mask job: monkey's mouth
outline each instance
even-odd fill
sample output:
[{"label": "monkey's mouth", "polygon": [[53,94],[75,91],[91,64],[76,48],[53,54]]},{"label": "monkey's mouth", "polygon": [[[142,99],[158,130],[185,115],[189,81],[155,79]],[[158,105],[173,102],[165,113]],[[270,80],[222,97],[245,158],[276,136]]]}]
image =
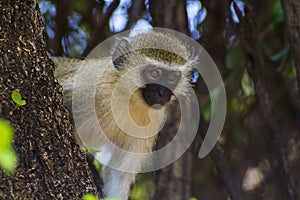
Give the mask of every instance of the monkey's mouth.
[{"label": "monkey's mouth", "polygon": [[155,109],[159,109],[166,105],[170,100],[173,94],[173,92],[169,89],[166,87],[159,84],[152,83],[150,84],[146,84],[146,88],[142,88],[142,96],[145,101],[147,104]]}]

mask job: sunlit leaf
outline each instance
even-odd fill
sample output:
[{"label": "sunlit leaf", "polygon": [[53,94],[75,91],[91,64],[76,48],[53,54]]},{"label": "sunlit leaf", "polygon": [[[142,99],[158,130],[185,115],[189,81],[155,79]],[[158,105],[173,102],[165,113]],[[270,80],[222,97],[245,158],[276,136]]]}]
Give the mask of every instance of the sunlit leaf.
[{"label": "sunlit leaf", "polygon": [[25,105],[26,105],[26,101],[25,100],[21,100],[18,105],[22,106]]},{"label": "sunlit leaf", "polygon": [[13,101],[17,104],[22,100],[21,94],[18,92],[13,92],[11,96]]},{"label": "sunlit leaf", "polygon": [[295,64],[295,63],[293,60],[289,62],[286,66],[284,72],[283,70],[283,75],[293,80],[295,80],[297,76],[297,72]]},{"label": "sunlit leaf", "polygon": [[17,156],[13,149],[11,147],[12,142],[13,138],[13,130],[11,126],[8,122],[5,121],[0,119],[0,167],[3,169],[9,174],[13,173],[18,161]]},{"label": "sunlit leaf", "polygon": [[[91,194],[86,194],[83,196],[83,200],[99,200],[99,197],[98,199],[96,196],[95,196]],[[102,198],[104,199],[100,199],[100,200],[122,200],[118,198]]]},{"label": "sunlit leaf", "polygon": [[89,151],[89,153],[101,152],[101,149],[97,148],[91,148],[87,151]]},{"label": "sunlit leaf", "polygon": [[90,148],[85,144],[83,144],[83,146],[85,149],[86,153],[97,153],[103,151],[99,148]]},{"label": "sunlit leaf", "polygon": [[255,92],[252,79],[251,78],[248,74],[247,71],[245,71],[243,77],[241,81],[241,85],[244,93],[248,96],[256,94],[255,93]]},{"label": "sunlit leaf", "polygon": [[97,197],[91,194],[85,194],[83,197],[84,200],[99,200]]},{"label": "sunlit leaf", "polygon": [[22,96],[21,95],[18,91],[14,91],[11,96],[11,97],[14,102],[15,103],[20,106],[26,105],[26,101],[24,100],[22,100]]},{"label": "sunlit leaf", "polygon": [[13,130],[11,126],[8,122],[4,122],[6,121],[0,119],[0,149],[6,149],[10,148],[11,142],[12,144],[13,134]]},{"label": "sunlit leaf", "polygon": [[12,174],[14,171],[18,161],[16,153],[11,149],[9,148],[5,149],[0,149],[0,167],[4,169],[8,174]]},{"label": "sunlit leaf", "polygon": [[154,190],[155,187],[153,182],[148,180],[144,177],[143,176],[142,180],[139,180],[139,184],[136,185],[132,190],[130,195],[130,199],[133,200],[138,200],[149,199],[149,196],[153,195],[155,191]]}]

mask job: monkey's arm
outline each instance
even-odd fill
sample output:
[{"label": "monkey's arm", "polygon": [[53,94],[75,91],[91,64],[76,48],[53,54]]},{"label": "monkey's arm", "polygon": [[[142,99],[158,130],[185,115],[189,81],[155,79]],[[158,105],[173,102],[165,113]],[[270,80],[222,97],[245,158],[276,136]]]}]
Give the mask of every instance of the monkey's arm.
[{"label": "monkey's arm", "polygon": [[71,112],[72,104],[72,92],[76,74],[80,68],[82,64],[83,61],[79,59],[72,58],[56,57],[50,57],[50,59],[54,62],[55,66],[54,76],[59,82],[63,87],[64,103],[67,108],[68,108],[69,112]]},{"label": "monkey's arm", "polygon": [[[112,152],[106,152],[107,149],[104,148],[102,152],[95,154],[96,158],[99,157],[98,159],[104,155],[110,154],[111,156],[108,162],[108,165],[104,167],[103,174],[103,180],[104,186],[103,191],[106,198],[118,198],[121,200],[127,200],[130,195],[130,187],[135,181],[136,173],[129,173],[129,171],[133,171],[137,172],[140,171],[144,161],[146,160],[147,156],[137,156],[127,155],[125,156],[118,153],[118,151]],[[108,167],[109,166],[119,166],[121,171]]]}]

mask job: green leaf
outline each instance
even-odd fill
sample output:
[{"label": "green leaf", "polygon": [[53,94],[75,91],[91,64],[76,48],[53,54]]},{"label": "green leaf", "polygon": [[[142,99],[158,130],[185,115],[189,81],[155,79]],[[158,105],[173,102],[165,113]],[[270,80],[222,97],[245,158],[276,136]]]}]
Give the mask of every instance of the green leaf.
[{"label": "green leaf", "polygon": [[211,117],[211,100],[209,97],[201,110],[203,114],[204,119],[207,123],[210,119]]},{"label": "green leaf", "polygon": [[20,93],[16,91],[14,91],[11,96],[11,97],[14,102],[15,103],[20,106],[26,105],[26,101],[21,99],[23,98],[22,97]]},{"label": "green leaf", "polygon": [[226,55],[225,60],[226,67],[230,69],[234,68],[236,66],[243,56],[243,50],[241,46],[239,45],[235,45],[237,46],[232,47],[228,52]]},{"label": "green leaf", "polygon": [[17,165],[18,159],[16,154],[12,149],[8,148],[6,149],[0,149],[0,164],[1,168],[3,168],[8,174],[12,174],[14,171]]},{"label": "green leaf", "polygon": [[242,113],[245,112],[246,108],[246,105],[238,99],[237,98],[233,98],[235,99],[232,99],[231,104],[232,109],[236,112],[238,113]]},{"label": "green leaf", "polygon": [[273,55],[272,55],[270,59],[273,61],[277,61],[281,59],[285,56],[286,56],[289,51],[289,46],[287,46],[279,52]]},{"label": "green leaf", "polygon": [[5,121],[0,119],[0,167],[4,169],[8,174],[12,174],[17,164],[18,159],[16,154],[12,148],[11,147],[12,142],[13,138],[13,129],[9,123]]},{"label": "green leaf", "polygon": [[0,119],[0,150],[5,149],[11,148],[10,147],[12,142],[13,136],[13,130],[11,126],[8,122],[5,121]]},{"label": "green leaf", "polygon": [[245,71],[243,77],[241,81],[241,85],[244,93],[248,96],[254,95],[255,93],[254,86],[253,82],[251,78],[247,72],[248,71]]},{"label": "green leaf", "polygon": [[284,19],[284,15],[282,7],[280,0],[276,0],[273,6],[273,8],[271,12],[271,22],[276,22],[274,23],[282,22]]},{"label": "green leaf", "polygon": [[84,200],[99,200],[97,197],[91,194],[85,194],[83,197]]},{"label": "green leaf", "polygon": [[149,197],[153,195],[154,195],[155,190],[155,186],[154,183],[146,178],[145,177],[145,176],[140,175],[138,176],[139,184],[136,184],[134,188],[131,190],[130,199],[133,200],[137,200],[150,199]]},{"label": "green leaf", "polygon": [[205,121],[207,122],[211,119],[213,102],[216,103],[216,101],[220,91],[220,87],[217,87],[213,89],[209,94],[209,96],[206,101],[202,109],[201,110],[202,113]]},{"label": "green leaf", "polygon": [[[91,194],[86,194],[83,196],[83,200],[99,200],[97,197]],[[103,200],[122,200],[118,198],[103,198],[105,199],[100,199]]]},{"label": "green leaf", "polygon": [[22,100],[21,94],[18,92],[13,92],[11,96],[13,101],[17,104]]},{"label": "green leaf", "polygon": [[98,148],[91,148],[87,150],[89,151],[87,152],[92,153],[101,152],[102,150]]},{"label": "green leaf", "polygon": [[22,100],[17,104],[21,106],[26,105],[26,101],[24,100]]},{"label": "green leaf", "polygon": [[103,151],[99,148],[90,148],[85,144],[83,144],[83,146],[85,149],[86,153],[95,153]]}]

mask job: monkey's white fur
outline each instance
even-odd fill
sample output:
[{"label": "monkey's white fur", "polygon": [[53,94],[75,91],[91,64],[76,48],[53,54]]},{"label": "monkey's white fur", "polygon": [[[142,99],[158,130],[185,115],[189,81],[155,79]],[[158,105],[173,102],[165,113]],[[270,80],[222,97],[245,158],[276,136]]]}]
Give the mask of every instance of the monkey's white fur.
[{"label": "monkey's white fur", "polygon": [[[139,73],[135,73],[127,77],[121,85],[117,85],[121,77],[131,70],[142,65],[157,65],[181,71],[182,75],[175,89],[176,93],[188,97],[187,91],[189,86],[188,73],[193,62],[186,46],[180,41],[173,37],[159,33],[149,33],[139,35],[132,39],[127,39],[126,46],[116,46],[114,51],[115,57],[123,54],[127,56],[126,63],[121,63],[126,66],[119,70],[112,66],[108,68],[105,66],[112,65],[112,58],[87,59],[82,61],[74,59],[52,58],[57,66],[55,73],[56,77],[63,86],[64,94],[64,101],[69,110],[72,111],[72,92],[74,89],[74,83],[80,67],[87,67],[87,74],[95,69],[95,71],[102,69],[103,74],[99,82],[96,83],[95,105],[87,105],[86,100],[94,97],[90,90],[93,81],[98,80],[90,77],[87,77],[81,81],[77,82],[76,89],[82,93],[79,97],[79,103],[82,98],[82,108],[77,108],[83,111],[85,107],[95,106],[96,113],[98,120],[97,122],[91,119],[90,113],[86,113],[76,119],[80,121],[78,129],[86,134],[79,136],[82,141],[90,147],[96,147],[101,149],[102,151],[96,155],[111,166],[120,166],[125,172],[116,170],[109,167],[105,167],[103,176],[105,197],[115,197],[125,200],[128,198],[131,184],[135,181],[135,174],[127,172],[134,171],[138,172],[147,156],[134,157],[121,155],[108,145],[106,140],[100,130],[93,130],[100,125],[106,137],[116,145],[126,151],[140,153],[150,153],[156,140],[157,134],[151,134],[150,132],[158,132],[165,117],[164,109],[158,110],[154,110],[144,101],[140,91],[136,90],[133,94],[128,94],[128,87],[133,86],[137,88],[143,87],[143,82]],[[151,131],[140,132],[141,136],[149,136],[144,138],[137,138],[124,132],[115,122],[114,115],[127,116],[123,108],[128,103],[129,107],[130,116],[134,122],[140,126],[147,126],[150,122],[154,124]],[[127,48],[142,48],[150,46],[152,47],[163,45],[168,49],[173,50],[183,58],[185,62],[169,54],[161,54],[165,52],[159,50],[158,54],[153,54],[153,52],[141,52],[130,55],[126,54]],[[119,87],[118,100],[118,113],[113,113],[111,108],[112,94],[116,87]],[[125,124],[126,128],[131,129],[136,128],[130,124]],[[150,109],[154,117],[150,119],[149,114]],[[129,103],[125,97],[131,95]]]}]

